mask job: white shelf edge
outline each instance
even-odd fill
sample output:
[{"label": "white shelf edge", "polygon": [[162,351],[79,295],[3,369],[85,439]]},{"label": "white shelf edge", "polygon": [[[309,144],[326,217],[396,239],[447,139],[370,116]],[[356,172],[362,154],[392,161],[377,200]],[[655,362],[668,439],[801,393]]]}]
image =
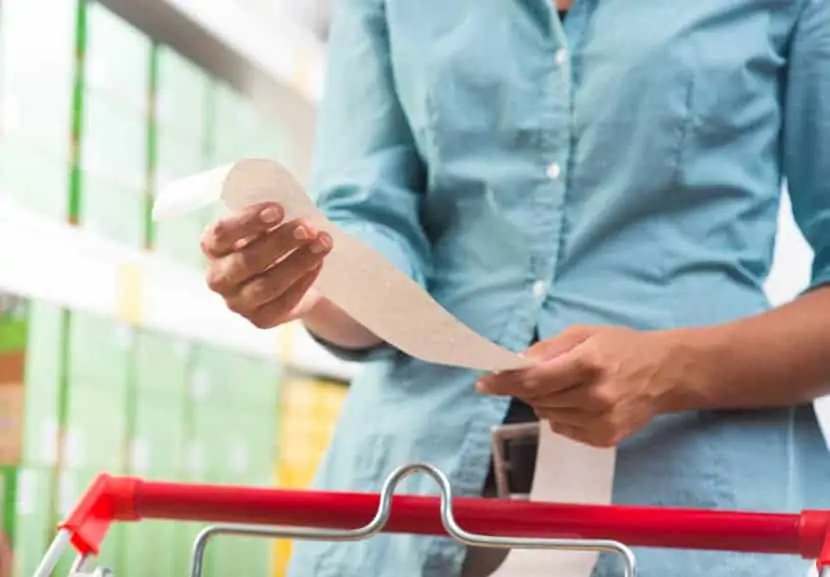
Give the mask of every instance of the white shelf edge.
[{"label": "white shelf edge", "polygon": [[[4,247],[0,271],[0,290],[53,303],[62,307],[127,321],[122,304],[126,277],[139,278],[137,326],[186,338],[210,343],[246,354],[280,362],[292,369],[338,380],[351,380],[357,367],[338,360],[318,345],[310,347],[299,338],[301,328],[290,325],[266,331],[257,329],[225,308],[220,298],[207,289],[199,273],[148,252],[123,246],[74,227],[54,222],[16,206],[0,196],[0,246]],[[284,343],[287,338],[291,338],[291,346]],[[286,359],[285,351],[292,352]]]}]

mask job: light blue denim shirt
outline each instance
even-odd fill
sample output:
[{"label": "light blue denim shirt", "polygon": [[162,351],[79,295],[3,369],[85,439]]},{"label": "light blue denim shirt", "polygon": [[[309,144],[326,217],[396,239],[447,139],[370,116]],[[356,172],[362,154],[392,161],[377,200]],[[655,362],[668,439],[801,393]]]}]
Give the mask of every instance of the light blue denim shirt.
[{"label": "light blue denim shirt", "polygon": [[[524,350],[536,333],[547,338],[575,323],[604,323],[651,329],[720,323],[768,309],[762,285],[770,267],[782,182],[787,179],[797,222],[815,251],[813,286],[830,282],[830,0],[576,0],[563,25],[550,0],[339,0],[332,31],[327,94],[322,110],[313,189],[330,219],[378,250],[425,287],[447,309],[478,332],[512,350]],[[661,417],[620,447],[614,487],[615,503],[789,511],[815,505],[830,462],[809,406],[758,412],[698,412]],[[398,465],[423,459],[441,467],[460,495],[479,495],[489,466],[491,428],[502,421],[510,400],[478,395],[473,372],[426,364],[393,351],[369,361],[353,384],[333,442],[316,480],[319,488],[377,492],[385,476]],[[398,535],[352,544],[297,543],[290,577],[455,577],[465,550],[446,539]],[[795,558],[638,549],[642,577],[800,576],[805,564]],[[436,493],[433,481],[421,476],[404,484],[407,492]],[[601,561],[596,575],[619,575],[615,564]]]}]

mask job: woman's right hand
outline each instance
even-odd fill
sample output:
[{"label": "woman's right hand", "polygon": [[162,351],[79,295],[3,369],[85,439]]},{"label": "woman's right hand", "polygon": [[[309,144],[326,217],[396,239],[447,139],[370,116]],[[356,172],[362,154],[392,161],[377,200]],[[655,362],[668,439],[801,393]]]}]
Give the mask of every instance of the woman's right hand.
[{"label": "woman's right hand", "polygon": [[301,220],[284,221],[284,209],[276,204],[260,204],[218,221],[206,229],[201,241],[202,250],[208,259],[207,283],[209,288],[223,297],[229,309],[247,319],[258,328],[269,328],[298,319],[313,309],[320,300],[320,295],[311,287],[318,275],[325,257],[332,249],[332,238],[325,233],[317,231],[309,222]]}]

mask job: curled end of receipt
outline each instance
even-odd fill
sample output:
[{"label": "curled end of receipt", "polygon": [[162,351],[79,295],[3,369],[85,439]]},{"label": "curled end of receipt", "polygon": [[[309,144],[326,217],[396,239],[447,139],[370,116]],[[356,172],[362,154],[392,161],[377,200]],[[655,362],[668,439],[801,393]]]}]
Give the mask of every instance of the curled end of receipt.
[{"label": "curled end of receipt", "polygon": [[221,200],[226,179],[237,163],[234,163],[173,181],[163,186],[158,193],[153,206],[152,215],[153,220],[158,221],[183,217],[202,209],[212,206]]},{"label": "curled end of receipt", "polygon": [[261,159],[244,159],[174,181],[161,188],[153,206],[152,218],[157,221],[182,217],[221,202],[232,212],[238,212],[249,206],[265,202],[281,202],[286,211],[286,219],[314,216],[310,202],[302,187],[290,173],[272,161]]}]

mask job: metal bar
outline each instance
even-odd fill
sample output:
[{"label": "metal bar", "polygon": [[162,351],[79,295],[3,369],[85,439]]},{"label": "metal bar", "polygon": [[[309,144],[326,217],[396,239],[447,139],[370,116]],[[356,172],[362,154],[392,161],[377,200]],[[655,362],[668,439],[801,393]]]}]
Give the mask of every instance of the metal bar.
[{"label": "metal bar", "polygon": [[197,539],[194,548],[191,577],[201,577],[202,564],[208,539],[215,534],[251,535],[275,538],[306,539],[318,541],[356,541],[372,537],[385,529],[391,517],[393,496],[396,487],[407,477],[416,473],[424,473],[437,483],[440,491],[440,520],[444,532],[454,539],[466,545],[478,547],[528,549],[554,549],[572,551],[591,551],[615,553],[623,558],[626,577],[635,577],[637,571],[634,556],[630,549],[621,543],[605,539],[500,537],[473,533],[459,526],[453,513],[452,486],[447,476],[431,465],[415,463],[398,468],[387,478],[380,493],[377,508],[372,519],[360,528],[335,530],[319,529],[299,529],[295,527],[261,528],[234,526],[219,526],[206,529]]},{"label": "metal bar", "polygon": [[70,569],[70,576],[76,573],[81,573],[85,571],[90,568],[93,563],[93,557],[86,555],[78,555],[72,565]]},{"label": "metal bar", "polygon": [[68,548],[71,538],[71,533],[67,530],[63,529],[58,531],[55,537],[46,552],[35,572],[33,577],[50,577],[54,571],[62,556]]},{"label": "metal bar", "polygon": [[444,532],[454,539],[468,546],[495,548],[539,549],[606,552],[615,553],[623,557],[625,577],[636,577],[636,562],[632,551],[624,544],[608,539],[501,537],[474,533],[460,526],[454,515],[451,484],[448,478],[436,468],[428,464],[416,463],[398,468],[388,477],[380,493],[377,508],[372,519],[363,526],[351,529],[304,529],[293,527],[260,528],[247,526],[217,526],[206,529],[198,536],[194,548],[191,577],[201,577],[203,560],[208,540],[214,535],[227,534],[324,541],[355,541],[369,538],[383,531],[391,519],[394,489],[408,476],[418,473],[426,474],[438,484],[440,492],[440,521]]}]

